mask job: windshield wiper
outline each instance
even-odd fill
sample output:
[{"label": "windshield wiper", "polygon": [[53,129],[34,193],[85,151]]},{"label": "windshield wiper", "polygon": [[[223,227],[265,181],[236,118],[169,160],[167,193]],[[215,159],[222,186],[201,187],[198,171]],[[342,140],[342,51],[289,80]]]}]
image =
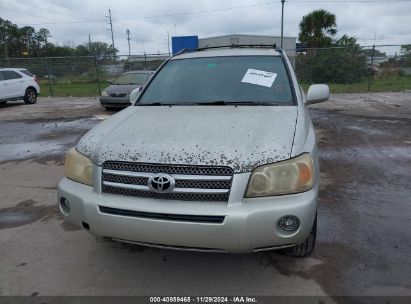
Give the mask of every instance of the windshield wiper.
[{"label": "windshield wiper", "polygon": [[270,105],[269,103],[259,102],[246,101],[242,102],[238,102],[222,101],[215,101],[211,102],[200,102],[195,104],[198,105],[260,105]]},{"label": "windshield wiper", "polygon": [[169,103],[155,102],[147,104],[139,104],[138,102],[137,106],[199,106],[230,105],[235,105],[233,106],[242,105],[263,106],[269,106],[276,105],[275,103],[259,102],[246,101],[240,102],[218,101],[212,101],[214,102],[183,103],[185,102],[179,103]]},{"label": "windshield wiper", "polygon": [[169,103],[153,102],[155,103],[143,104],[138,103],[135,105],[140,106],[173,106],[182,105],[180,104],[173,103]]}]

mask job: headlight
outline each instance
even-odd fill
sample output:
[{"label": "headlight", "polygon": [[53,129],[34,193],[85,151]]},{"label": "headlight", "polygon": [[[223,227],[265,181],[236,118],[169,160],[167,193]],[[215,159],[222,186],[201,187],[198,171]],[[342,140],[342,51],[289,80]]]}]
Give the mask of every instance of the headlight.
[{"label": "headlight", "polygon": [[101,96],[105,97],[109,96],[108,95],[107,91],[103,90],[101,93]]},{"label": "headlight", "polygon": [[73,181],[77,182],[91,186],[93,185],[93,164],[91,160],[87,157],[80,153],[73,147],[67,154],[65,159],[64,168],[65,176]]},{"label": "headlight", "polygon": [[314,182],[313,163],[309,153],[305,153],[295,158],[272,164],[261,166],[257,168],[252,172],[247,188],[245,197],[249,198],[281,195],[299,193],[312,189]]},{"label": "headlight", "polygon": [[129,97],[130,103],[134,103],[136,101],[139,94],[142,89],[142,87],[140,87],[135,89],[130,93]]}]

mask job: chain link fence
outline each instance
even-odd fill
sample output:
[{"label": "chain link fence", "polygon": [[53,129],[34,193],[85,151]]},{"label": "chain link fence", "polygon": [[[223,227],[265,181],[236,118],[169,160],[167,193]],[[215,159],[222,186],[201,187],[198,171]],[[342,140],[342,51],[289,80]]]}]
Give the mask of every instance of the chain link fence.
[{"label": "chain link fence", "polygon": [[140,70],[154,71],[170,56],[167,54],[141,54],[143,55],[121,56],[83,56],[61,57],[23,58],[0,58],[0,67],[19,68],[25,68],[35,75],[39,78],[43,96],[98,96],[104,88],[106,86],[124,72]]},{"label": "chain link fence", "polygon": [[[332,92],[362,92],[411,90],[411,63],[410,54],[400,53],[392,55],[392,48],[400,46],[389,46],[367,47],[340,47],[313,49],[297,49],[297,55],[291,59],[300,82],[305,88],[314,83],[326,83],[330,85]],[[127,56],[99,56],[28,58],[0,58],[0,67],[7,67],[26,68],[39,77],[43,96],[99,96],[100,92],[121,74],[128,71],[145,70],[155,70],[168,58],[170,54],[142,54]]]},{"label": "chain link fence", "polygon": [[367,92],[398,91],[411,90],[411,55],[400,51],[392,53],[394,49],[399,50],[399,45],[382,45],[380,46],[370,46],[362,47],[358,46],[325,48],[298,50],[298,54],[293,60],[297,76],[300,82],[306,87],[311,84],[318,83],[325,83],[330,85],[331,91],[335,93],[346,92]]}]

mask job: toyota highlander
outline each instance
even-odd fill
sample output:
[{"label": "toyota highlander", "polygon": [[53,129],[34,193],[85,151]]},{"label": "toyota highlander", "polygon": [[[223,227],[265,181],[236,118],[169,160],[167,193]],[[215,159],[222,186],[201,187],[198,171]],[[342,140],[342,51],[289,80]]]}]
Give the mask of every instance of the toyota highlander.
[{"label": "toyota highlander", "polygon": [[65,160],[65,176],[58,185],[58,202],[63,216],[72,223],[87,230],[92,234],[120,241],[155,247],[186,250],[239,253],[281,249],[291,256],[308,256],[314,248],[317,228],[317,200],[319,185],[319,165],[314,128],[307,109],[308,104],[326,101],[329,96],[328,85],[311,85],[306,96],[298,83],[292,66],[284,51],[271,47],[234,46],[183,51],[169,59],[161,66],[143,89],[136,90],[130,95],[132,106],[109,118],[87,133],[68,153]]}]

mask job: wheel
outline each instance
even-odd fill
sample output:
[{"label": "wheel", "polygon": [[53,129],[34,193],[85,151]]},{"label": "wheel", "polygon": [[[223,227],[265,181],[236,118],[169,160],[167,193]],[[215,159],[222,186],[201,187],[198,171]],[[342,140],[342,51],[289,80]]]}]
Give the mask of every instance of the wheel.
[{"label": "wheel", "polygon": [[3,105],[7,103],[7,101],[0,101],[0,105]]},{"label": "wheel", "polygon": [[305,242],[303,243],[290,248],[288,248],[283,251],[286,255],[294,257],[306,257],[310,255],[313,251],[315,246],[317,230],[317,215],[316,213],[314,222],[310,233]]},{"label": "wheel", "polygon": [[37,99],[37,94],[36,90],[32,88],[28,88],[25,93],[24,100],[25,103],[28,104],[32,104],[36,103]]}]

